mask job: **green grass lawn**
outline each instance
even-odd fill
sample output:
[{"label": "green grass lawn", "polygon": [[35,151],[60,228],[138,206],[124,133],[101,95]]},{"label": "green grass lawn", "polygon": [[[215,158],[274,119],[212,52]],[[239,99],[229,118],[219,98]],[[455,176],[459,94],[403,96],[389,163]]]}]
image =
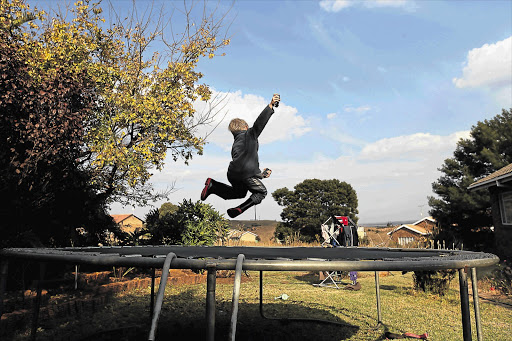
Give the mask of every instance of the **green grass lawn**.
[{"label": "green grass lawn", "polygon": [[[376,324],[377,316],[374,273],[360,273],[361,291],[353,291],[314,287],[312,284],[319,282],[317,274],[305,272],[264,272],[264,312],[269,317],[288,317],[325,319],[345,323],[350,326],[331,325],[315,322],[283,322],[263,319],[259,313],[259,272],[249,272],[250,277],[242,282],[237,329],[237,340],[385,340],[384,332],[389,331],[397,333],[410,332],[417,334],[429,333],[429,340],[448,341],[462,340],[462,327],[457,277],[452,283],[448,294],[441,297],[413,291],[412,273],[395,272],[380,278],[382,319],[385,325],[376,330],[372,329]],[[76,321],[62,320],[47,322],[38,331],[38,340],[146,340],[149,328],[149,289],[120,294],[103,309],[91,316],[82,316]],[[167,287],[156,340],[203,340],[206,334],[205,307],[206,284]],[[489,301],[480,300],[481,317],[484,340],[500,341],[511,340],[509,333],[512,328],[512,307],[497,305]],[[216,340],[224,340],[228,338],[233,285],[217,283],[216,298]],[[476,340],[476,330],[474,321],[473,302],[470,298],[473,339]],[[274,299],[284,293],[290,297],[286,301]],[[13,340],[29,340],[26,334],[16,336]]]}]

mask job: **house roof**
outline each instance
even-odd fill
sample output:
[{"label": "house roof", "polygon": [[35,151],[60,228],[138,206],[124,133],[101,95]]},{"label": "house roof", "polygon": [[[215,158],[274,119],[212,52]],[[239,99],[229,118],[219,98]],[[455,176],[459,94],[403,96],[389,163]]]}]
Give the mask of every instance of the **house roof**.
[{"label": "house roof", "polygon": [[512,163],[508,165],[485,177],[471,184],[468,189],[472,190],[485,188],[493,186],[498,186],[498,187],[502,186],[504,182],[508,182],[512,181]]},{"label": "house roof", "polygon": [[252,232],[248,231],[243,231],[231,229],[228,232],[228,236],[231,238],[240,238],[244,235],[246,234],[250,234],[256,237],[258,237],[258,235]]},{"label": "house roof", "polygon": [[132,216],[142,221],[144,221],[137,217],[132,214],[114,214],[112,215],[111,215],[115,223],[117,224]]},{"label": "house roof", "polygon": [[413,223],[412,225],[416,225],[425,220],[428,220],[434,223],[436,223],[436,221],[433,217],[429,216],[430,217],[426,217],[419,220]]},{"label": "house roof", "polygon": [[420,226],[412,224],[404,224],[387,233],[389,235],[390,235],[401,229],[408,229],[421,235],[427,235],[431,232],[426,229]]}]

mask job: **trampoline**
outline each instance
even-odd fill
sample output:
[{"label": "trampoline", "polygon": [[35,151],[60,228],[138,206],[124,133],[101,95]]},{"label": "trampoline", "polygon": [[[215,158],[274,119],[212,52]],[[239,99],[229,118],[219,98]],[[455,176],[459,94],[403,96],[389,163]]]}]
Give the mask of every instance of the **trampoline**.
[{"label": "trampoline", "polygon": [[[212,246],[162,246],[51,248],[9,248],[0,250],[1,267],[0,290],[0,304],[3,300],[9,260],[13,259],[37,262],[42,267],[48,262],[58,262],[78,265],[84,264],[162,269],[162,276],[155,302],[153,283],[151,299],[152,322],[148,340],[154,340],[164,295],[165,285],[170,268],[183,269],[207,269],[206,319],[208,340],[214,340],[215,324],[215,291],[217,270],[235,270],[230,330],[229,339],[235,341],[239,298],[242,271],[260,271],[260,312],[264,319],[262,297],[264,271],[375,271],[377,317],[376,328],[382,324],[379,279],[379,271],[416,271],[453,269],[458,271],[459,277],[463,340],[472,340],[468,286],[468,273],[470,273],[473,292],[477,292],[476,268],[494,265],[500,260],[497,256],[488,253],[454,250],[347,247],[330,248],[318,247],[234,247]],[[477,339],[482,341],[478,296],[474,294],[474,304]],[[33,333],[37,328],[37,314],[34,314]],[[0,305],[0,317],[3,311]]]}]

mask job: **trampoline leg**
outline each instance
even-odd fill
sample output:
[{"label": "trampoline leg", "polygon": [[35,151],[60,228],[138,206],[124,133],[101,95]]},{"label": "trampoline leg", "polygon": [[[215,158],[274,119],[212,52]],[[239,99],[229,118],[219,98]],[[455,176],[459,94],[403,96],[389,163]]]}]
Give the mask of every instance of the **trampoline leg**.
[{"label": "trampoline leg", "polygon": [[75,265],[75,271],[74,286],[74,290],[77,290],[78,286],[78,277],[79,265]]},{"label": "trampoline leg", "polygon": [[260,276],[259,283],[260,287],[259,302],[259,308],[260,314],[262,318],[267,318],[264,316],[263,309],[263,271],[260,271]]},{"label": "trampoline leg", "polygon": [[476,268],[471,268],[471,278],[473,295],[474,307],[475,315],[475,319],[477,334],[477,339],[478,341],[482,341],[482,332],[480,316],[479,301],[478,291],[477,280],[477,275]]},{"label": "trampoline leg", "polygon": [[216,283],[216,265],[212,265],[207,267],[207,282],[206,305],[206,311],[207,333],[207,341],[213,341],[215,338],[215,327],[216,301],[215,297]]},{"label": "trampoline leg", "polygon": [[152,268],[151,275],[151,286],[150,305],[150,321],[151,321],[154,311],[155,285],[155,272],[156,272],[155,268]]},{"label": "trampoline leg", "polygon": [[379,273],[377,270],[375,273],[376,298],[377,312],[377,324],[374,328],[373,326],[374,329],[378,329],[382,323],[381,310],[380,292]]},{"label": "trampoline leg", "polygon": [[469,303],[468,284],[467,275],[465,269],[459,269],[459,282],[460,288],[461,310],[462,319],[463,335],[463,341],[472,341],[471,328],[470,314]]},{"label": "trampoline leg", "polygon": [[44,276],[46,268],[46,263],[40,263],[39,266],[39,279],[37,282],[37,294],[33,312],[32,319],[31,340],[35,341],[36,339],[37,328],[40,309],[41,298],[42,284],[43,279],[44,281]]},{"label": "trampoline leg", "polygon": [[163,302],[165,289],[169,273],[170,266],[172,261],[176,256],[174,252],[170,252],[166,257],[162,270],[162,274],[159,286],[158,294],[157,295],[154,313],[152,319],[151,327],[149,336],[148,341],[154,341],[159,318],[160,316],[161,309]]},{"label": "trampoline leg", "polygon": [[240,287],[242,271],[243,262],[245,258],[244,254],[239,254],[237,258],[235,270],[235,279],[233,291],[231,324],[229,335],[229,340],[235,341],[236,337],[236,330],[238,310],[238,304],[240,291]]},{"label": "trampoline leg", "polygon": [[1,322],[1,317],[3,314],[3,306],[4,296],[6,289],[6,284],[8,269],[8,263],[7,259],[2,259],[0,266],[0,324]]}]

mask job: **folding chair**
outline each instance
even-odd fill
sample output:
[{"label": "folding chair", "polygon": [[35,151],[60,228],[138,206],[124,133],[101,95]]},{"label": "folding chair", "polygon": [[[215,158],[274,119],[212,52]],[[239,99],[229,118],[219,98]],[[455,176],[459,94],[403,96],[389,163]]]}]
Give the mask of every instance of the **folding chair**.
[{"label": "folding chair", "polygon": [[341,246],[338,241],[337,238],[339,234],[339,229],[335,228],[334,224],[329,225],[325,224],[332,218],[329,218],[325,223],[321,225],[322,236],[324,240],[321,245],[322,247],[332,246],[336,247],[337,246]]},{"label": "folding chair", "polygon": [[326,272],[327,274],[325,278],[319,283],[312,284],[314,285],[312,286],[321,287],[330,287],[338,289],[340,289],[341,288],[337,285],[342,283],[341,282],[341,281],[344,277],[342,272],[340,271],[334,271],[330,272]]},{"label": "folding chair", "polygon": [[[342,247],[338,238],[341,232],[343,235],[343,242],[344,246],[350,246],[358,244],[356,240],[358,239],[357,232],[357,228],[354,222],[348,216],[331,216],[321,227],[322,236],[324,239],[322,246]],[[314,286],[325,287],[332,287],[340,290],[339,284],[340,284],[343,277],[343,273],[339,271],[333,271],[331,272],[327,272],[327,276],[318,284],[313,284]],[[354,286],[357,282],[357,272],[350,272],[350,278]]]}]

